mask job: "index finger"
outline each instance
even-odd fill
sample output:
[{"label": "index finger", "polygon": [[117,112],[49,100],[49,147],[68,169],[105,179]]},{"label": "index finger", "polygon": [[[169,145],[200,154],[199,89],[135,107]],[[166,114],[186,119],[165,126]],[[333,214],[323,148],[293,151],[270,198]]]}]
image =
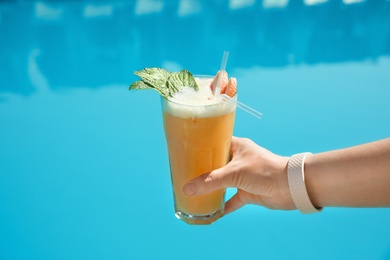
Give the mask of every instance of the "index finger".
[{"label": "index finger", "polygon": [[232,170],[229,164],[228,164],[223,167],[215,170],[209,173],[204,174],[192,180],[185,184],[183,188],[183,192],[187,195],[197,195],[206,194],[211,192],[217,190],[228,187],[232,187]]}]

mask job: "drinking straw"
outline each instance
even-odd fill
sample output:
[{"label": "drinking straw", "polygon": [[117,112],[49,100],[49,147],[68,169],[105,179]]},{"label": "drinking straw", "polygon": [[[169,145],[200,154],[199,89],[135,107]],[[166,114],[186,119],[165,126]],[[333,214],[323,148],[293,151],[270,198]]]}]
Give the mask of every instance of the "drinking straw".
[{"label": "drinking straw", "polygon": [[259,119],[261,119],[263,114],[260,112],[237,100],[231,99],[231,97],[225,94],[220,95],[226,100],[230,101],[235,102],[237,107],[238,107],[244,111],[258,118]]},{"label": "drinking straw", "polygon": [[[237,107],[238,107],[244,111],[260,119],[262,118],[262,113],[237,100],[231,99],[231,97],[225,94],[219,95],[220,91],[220,86],[222,78],[222,75],[225,71],[228,57],[229,53],[228,51],[224,51],[219,74],[218,75],[217,83],[213,91],[214,96],[216,94],[220,96],[224,99],[226,100],[235,102]],[[228,93],[229,89],[226,89],[226,93]]]},{"label": "drinking straw", "polygon": [[214,89],[213,90],[213,95],[220,93],[220,87],[222,78],[225,71],[228,57],[229,53],[228,51],[224,51],[224,52],[221,64],[220,69],[218,76],[217,83]]}]

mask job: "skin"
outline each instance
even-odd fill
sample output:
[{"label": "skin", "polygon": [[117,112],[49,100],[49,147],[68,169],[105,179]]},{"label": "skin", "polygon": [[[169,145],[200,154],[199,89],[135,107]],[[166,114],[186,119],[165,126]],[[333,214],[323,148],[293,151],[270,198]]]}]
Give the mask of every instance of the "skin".
[{"label": "skin", "polygon": [[[318,208],[323,207],[390,207],[390,138],[348,148],[310,155],[306,156],[304,168],[306,188],[313,205]],[[275,154],[266,149],[259,146],[249,139],[233,137],[231,147],[231,161],[225,166],[192,180],[183,187],[184,193],[190,196],[205,194],[218,189],[230,187],[237,187],[237,192],[225,205],[225,214],[231,213],[247,204],[255,204],[271,209],[292,210],[296,209],[289,190],[287,171],[287,166],[289,158]]]}]

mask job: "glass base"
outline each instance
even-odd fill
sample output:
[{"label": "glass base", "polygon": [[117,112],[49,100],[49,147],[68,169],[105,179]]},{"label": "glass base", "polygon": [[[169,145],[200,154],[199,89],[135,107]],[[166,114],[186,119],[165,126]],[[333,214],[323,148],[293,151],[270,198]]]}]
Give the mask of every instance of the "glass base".
[{"label": "glass base", "polygon": [[204,215],[195,215],[187,214],[177,209],[175,211],[175,216],[179,219],[187,223],[187,224],[198,225],[206,225],[211,224],[223,216],[223,210],[218,210],[210,214]]}]

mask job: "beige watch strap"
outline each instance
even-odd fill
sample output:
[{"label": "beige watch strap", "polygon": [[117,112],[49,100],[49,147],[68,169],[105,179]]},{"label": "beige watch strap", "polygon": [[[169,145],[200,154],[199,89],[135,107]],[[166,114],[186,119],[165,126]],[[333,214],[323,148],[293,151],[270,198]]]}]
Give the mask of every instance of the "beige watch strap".
[{"label": "beige watch strap", "polygon": [[304,168],[304,163],[306,155],[310,154],[312,153],[301,153],[293,155],[289,160],[288,165],[288,180],[290,192],[295,205],[303,214],[316,213],[322,211],[322,208],[318,209],[314,207],[308,195],[305,183]]}]

